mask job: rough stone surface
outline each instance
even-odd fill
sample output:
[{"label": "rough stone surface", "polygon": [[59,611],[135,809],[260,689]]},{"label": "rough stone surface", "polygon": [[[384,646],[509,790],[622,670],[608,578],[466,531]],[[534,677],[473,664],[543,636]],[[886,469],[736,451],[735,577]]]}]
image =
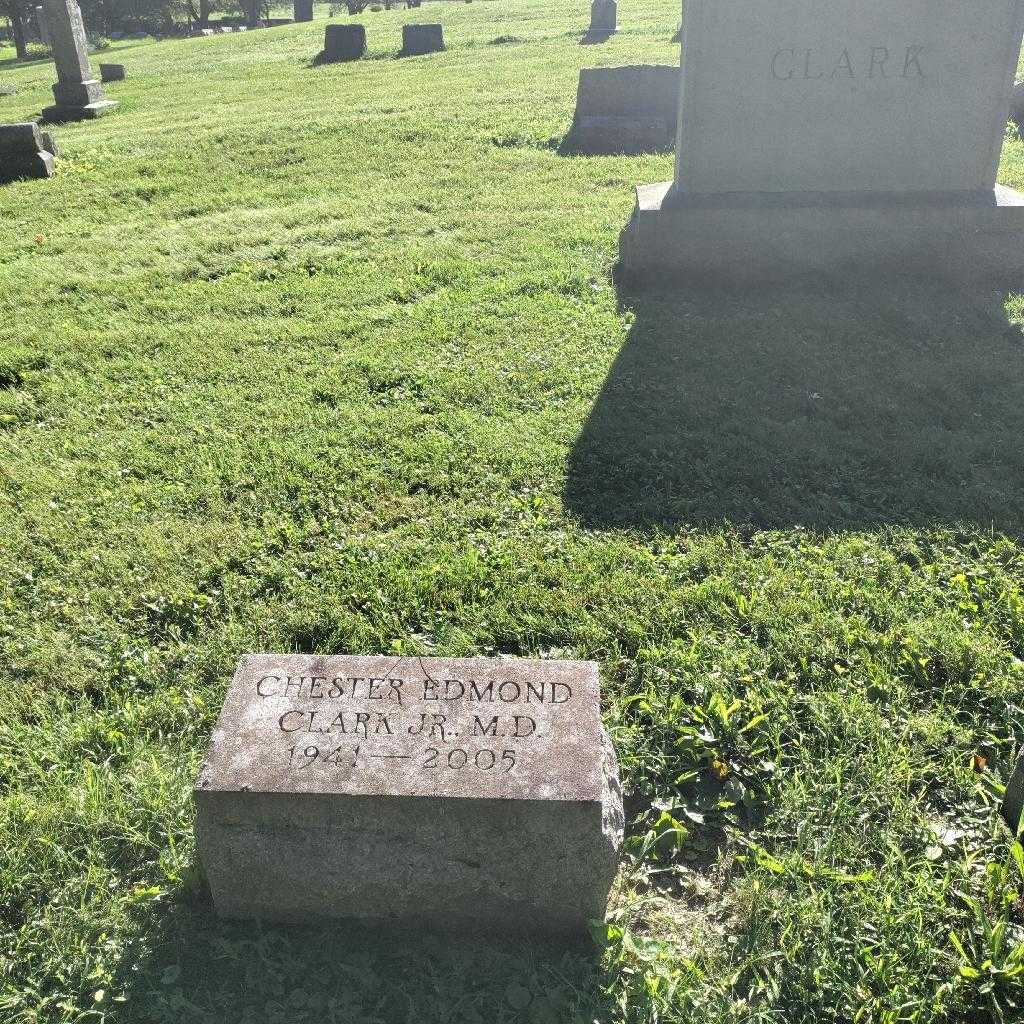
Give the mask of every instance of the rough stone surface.
[{"label": "rough stone surface", "polygon": [[124,65],[111,63],[100,63],[99,67],[100,69],[101,82],[106,83],[124,80],[126,76],[126,70]]},{"label": "rough stone surface", "polygon": [[420,55],[444,50],[443,29],[441,24],[415,24],[403,26],[403,39],[402,54],[407,55]]},{"label": "rough stone surface", "polygon": [[117,102],[106,100],[100,83],[93,78],[88,55],[88,45],[81,13],[76,0],[45,0],[45,10],[51,36],[51,45],[56,66],[58,82],[52,87],[56,103],[42,112],[45,120],[55,122],[78,120],[99,117],[117,107]]},{"label": "rough stone surface", "polygon": [[34,121],[0,125],[0,181],[8,181],[23,178],[41,178],[50,177],[54,171],[55,148],[52,139],[42,133]]},{"label": "rough stone surface", "polygon": [[198,847],[220,915],[299,921],[314,917],[377,919],[391,925],[486,931],[579,933],[603,914],[622,836],[622,809],[615,755],[600,725],[598,667],[581,662],[258,655],[240,661],[196,786]]},{"label": "rough stone surface", "polygon": [[313,0],[294,0],[293,7],[294,22],[308,22],[313,20],[314,13]]},{"label": "rough stone surface", "polygon": [[994,266],[1002,272],[1024,273],[1023,197],[994,185],[1024,25],[1024,0],[978,0],[970,5],[947,0],[904,0],[898,5],[842,0],[823,6],[816,0],[687,0],[682,43],[682,79],[674,183],[639,190],[637,208],[621,239],[621,270],[647,278],[663,272],[773,276],[784,267],[822,270],[851,262],[861,269],[897,264],[912,272],[951,271],[957,275]]},{"label": "rough stone surface", "polygon": [[589,154],[610,153],[637,153],[667,149],[673,144],[678,116],[679,67],[667,65],[634,65],[618,67],[581,69],[573,124],[568,143],[572,150]]},{"label": "rough stone surface", "polygon": [[595,36],[605,36],[617,32],[617,6],[615,0],[594,0],[591,7],[591,20],[588,34]]},{"label": "rough stone surface", "polygon": [[1012,774],[1008,781],[1001,810],[1004,818],[1009,826],[1016,834],[1019,830],[1024,809],[1024,751],[1019,756]]},{"label": "rough stone surface", "polygon": [[324,62],[333,62],[354,60],[362,57],[366,50],[366,33],[365,26],[361,24],[328,24],[325,30],[325,40],[323,58]]}]

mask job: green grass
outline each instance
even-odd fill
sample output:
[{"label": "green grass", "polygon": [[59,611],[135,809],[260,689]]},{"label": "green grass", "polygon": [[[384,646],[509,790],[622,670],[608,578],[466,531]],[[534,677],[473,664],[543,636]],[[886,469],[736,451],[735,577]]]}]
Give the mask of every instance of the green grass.
[{"label": "green grass", "polygon": [[[800,1022],[1020,1021],[1023,1002],[1021,875],[996,797],[1024,728],[1024,300],[993,287],[963,292],[922,281],[804,281],[770,291],[617,294],[609,275],[636,184],[669,178],[672,157],[560,157],[581,65],[675,60],[673,4],[621,7],[622,32],[601,46],[579,46],[587,5],[520,0],[368,14],[369,60],[313,68],[325,22],[239,36],[114,46],[130,77],[109,89],[122,108],[108,119],[58,130],[63,153],[57,177],[0,188],[0,1021],[6,1022]],[[322,925],[288,928],[217,922],[195,863],[190,787],[237,656],[263,650],[572,656],[601,662],[608,724],[618,745],[633,824],[609,918],[594,950],[390,938]],[[21,91],[0,99],[0,121],[28,118],[49,102],[52,67],[6,62],[0,75]],[[442,19],[448,52],[399,61],[401,22]],[[1024,143],[1007,143],[1000,180],[1024,186]]]}]

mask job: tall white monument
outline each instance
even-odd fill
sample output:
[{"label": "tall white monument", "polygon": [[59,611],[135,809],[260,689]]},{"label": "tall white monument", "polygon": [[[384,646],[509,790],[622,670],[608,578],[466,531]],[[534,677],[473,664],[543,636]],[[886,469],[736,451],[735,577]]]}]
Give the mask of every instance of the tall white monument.
[{"label": "tall white monument", "polygon": [[913,271],[984,272],[988,267],[1024,268],[1024,196],[995,182],[1024,25],[1024,0],[730,0],[687,0],[683,19],[681,94],[674,181],[638,187],[635,213],[620,237],[622,268],[629,275],[648,279],[681,275],[721,279],[768,276],[849,265],[864,268],[890,264]]}]

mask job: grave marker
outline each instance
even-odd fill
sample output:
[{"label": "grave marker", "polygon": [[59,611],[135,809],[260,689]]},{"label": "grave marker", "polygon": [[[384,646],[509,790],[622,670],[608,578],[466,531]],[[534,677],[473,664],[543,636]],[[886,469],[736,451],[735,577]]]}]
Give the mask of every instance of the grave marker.
[{"label": "grave marker", "polygon": [[402,54],[407,56],[414,55],[421,55],[444,50],[443,29],[441,24],[412,24],[403,26],[403,39]]},{"label": "grave marker", "polygon": [[600,723],[598,671],[593,662],[288,655],[256,655],[240,661],[196,785],[197,844],[220,915],[302,921],[314,917],[344,917],[447,929],[577,933],[603,915],[623,830],[616,758]]},{"label": "grave marker", "polygon": [[35,121],[10,124],[0,124],[0,181],[8,181],[20,178],[46,178],[54,174],[54,158],[56,154],[56,147],[52,139],[40,131]]},{"label": "grave marker", "polygon": [[607,36],[613,34],[617,31],[617,9],[616,0],[594,0],[591,7],[591,20],[588,34],[592,36]]},{"label": "grave marker", "polygon": [[118,104],[105,98],[101,84],[93,77],[89,61],[88,46],[80,9],[76,0],[45,0],[45,9],[58,81],[53,87],[55,104],[42,112],[47,121],[58,122],[96,118],[116,108]]},{"label": "grave marker", "polygon": [[325,30],[325,41],[323,55],[323,61],[327,63],[359,59],[366,51],[366,33],[365,26],[361,24],[328,24]]},{"label": "grave marker", "polygon": [[1024,253],[1024,195],[994,184],[1022,36],[1023,0],[902,0],[897,4],[851,0],[761,0],[687,0],[683,28],[681,101],[674,182],[638,187],[636,210],[621,239],[622,268],[629,274],[650,277],[679,273],[721,279],[819,270],[847,265],[969,275],[994,269],[1021,270]]}]

